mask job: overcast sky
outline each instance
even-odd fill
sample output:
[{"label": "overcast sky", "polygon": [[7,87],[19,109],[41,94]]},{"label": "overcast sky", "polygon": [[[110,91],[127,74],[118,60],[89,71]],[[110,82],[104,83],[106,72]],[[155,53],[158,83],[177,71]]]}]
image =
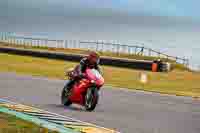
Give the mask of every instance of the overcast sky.
[{"label": "overcast sky", "polygon": [[[146,46],[152,47],[160,50],[175,55],[183,55],[189,57],[198,57],[195,62],[198,62],[200,58],[199,54],[200,46],[199,32],[200,30],[200,7],[199,9],[200,1],[198,0],[0,0],[0,31],[8,31],[26,34],[34,34],[41,35],[51,34],[54,38],[63,36],[63,37],[72,39],[117,40],[130,44],[135,41],[144,41]],[[152,45],[148,45],[149,40],[153,42]],[[185,50],[188,52],[181,52]]]},{"label": "overcast sky", "polygon": [[78,8],[82,9],[91,8],[108,8],[113,10],[119,12],[119,11],[128,13],[129,14],[137,14],[137,13],[141,14],[145,13],[146,14],[150,14],[162,16],[181,16],[190,17],[193,19],[200,19],[199,9],[200,1],[198,0],[1,0],[0,3],[1,7],[6,7],[6,5],[10,7],[14,7],[23,8],[21,7],[31,8],[50,7],[59,8],[59,10],[66,11],[66,9],[73,8]]},{"label": "overcast sky", "polygon": [[[147,28],[148,27],[158,28],[171,26],[176,27],[195,27],[194,29],[199,26],[200,17],[198,5],[200,5],[200,1],[196,0],[144,0],[81,0],[0,0],[0,19],[2,20],[1,25],[12,23],[20,25],[21,24],[25,25],[26,24],[36,23],[35,20],[39,20],[41,24],[50,24],[57,20],[64,22],[70,21],[73,23],[81,21],[81,23],[86,23],[90,22],[90,25],[101,23],[107,24],[110,28],[109,22],[111,25],[111,29],[113,24],[123,24],[128,25],[134,27],[138,27],[138,26]],[[61,23],[55,22],[59,25]]]}]

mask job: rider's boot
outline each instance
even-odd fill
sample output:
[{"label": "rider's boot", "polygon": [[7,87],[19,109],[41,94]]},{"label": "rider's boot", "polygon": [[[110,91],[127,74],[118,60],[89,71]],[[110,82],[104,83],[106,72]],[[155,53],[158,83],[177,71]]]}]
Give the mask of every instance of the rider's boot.
[{"label": "rider's boot", "polygon": [[74,83],[74,81],[73,80],[69,80],[66,84],[65,87],[65,91],[68,92],[70,91]]}]

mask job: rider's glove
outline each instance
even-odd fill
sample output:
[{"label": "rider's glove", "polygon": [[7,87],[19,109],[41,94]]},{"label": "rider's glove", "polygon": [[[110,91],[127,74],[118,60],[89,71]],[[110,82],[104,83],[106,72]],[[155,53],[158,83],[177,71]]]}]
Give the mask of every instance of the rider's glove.
[{"label": "rider's glove", "polygon": [[87,76],[83,73],[78,76],[81,78],[85,78]]}]

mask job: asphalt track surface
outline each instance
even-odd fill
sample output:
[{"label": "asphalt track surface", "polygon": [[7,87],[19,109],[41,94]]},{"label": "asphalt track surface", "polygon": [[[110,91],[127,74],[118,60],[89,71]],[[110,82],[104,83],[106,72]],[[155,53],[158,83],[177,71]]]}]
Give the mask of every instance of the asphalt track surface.
[{"label": "asphalt track surface", "polygon": [[12,73],[0,73],[0,98],[7,99],[16,102],[36,107],[66,116],[75,118],[83,121],[88,122],[102,126],[108,128],[116,129],[123,133],[200,133],[200,101],[187,97],[180,97],[156,94],[157,93],[150,93],[138,91],[130,91],[126,89],[119,89],[108,87],[104,87],[101,92],[100,102],[95,111],[93,112],[87,112],[78,106],[73,106],[69,108],[63,107],[60,103],[60,93],[65,82],[66,81],[60,80],[56,80],[36,77],[26,76],[18,76]]}]

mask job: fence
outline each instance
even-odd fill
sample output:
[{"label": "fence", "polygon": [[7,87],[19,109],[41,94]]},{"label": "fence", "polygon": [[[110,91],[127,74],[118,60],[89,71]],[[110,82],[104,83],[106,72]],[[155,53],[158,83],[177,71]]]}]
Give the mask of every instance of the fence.
[{"label": "fence", "polygon": [[113,43],[108,43],[101,41],[89,41],[69,40],[51,40],[47,38],[35,38],[18,36],[14,35],[10,35],[6,33],[1,33],[0,36],[0,40],[1,42],[5,42],[11,44],[19,45],[38,46],[46,47],[59,48],[70,48],[85,49],[98,51],[105,52],[117,53],[118,54],[122,53],[132,55],[136,55],[153,57],[168,59],[172,60],[180,64],[182,64],[186,66],[187,67],[189,67],[189,60],[185,58],[176,57],[174,56],[170,56],[166,54],[156,51],[152,49],[139,46],[135,45],[124,45]]}]

